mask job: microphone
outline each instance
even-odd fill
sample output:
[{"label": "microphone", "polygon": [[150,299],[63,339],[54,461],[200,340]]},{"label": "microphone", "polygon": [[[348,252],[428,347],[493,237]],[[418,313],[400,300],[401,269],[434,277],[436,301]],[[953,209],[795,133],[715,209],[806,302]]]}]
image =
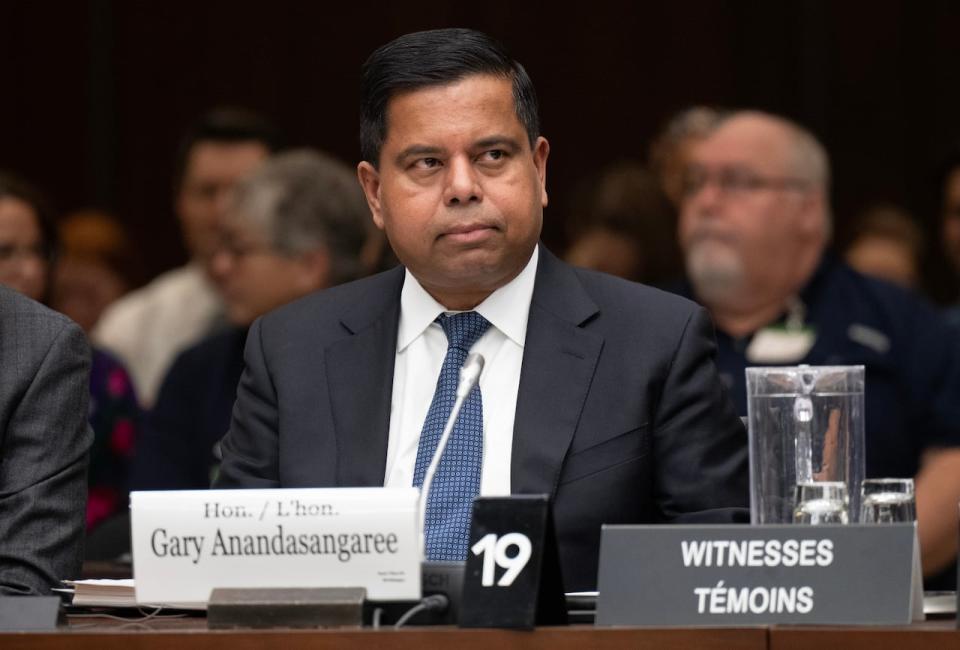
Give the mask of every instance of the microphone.
[{"label": "microphone", "polygon": [[425,514],[429,490],[455,423],[463,404],[473,387],[477,385],[485,363],[484,357],[478,353],[469,354],[459,372],[459,379],[454,406],[446,423],[437,447],[425,474],[421,489],[419,503],[419,530],[421,550],[421,555],[425,558]]}]

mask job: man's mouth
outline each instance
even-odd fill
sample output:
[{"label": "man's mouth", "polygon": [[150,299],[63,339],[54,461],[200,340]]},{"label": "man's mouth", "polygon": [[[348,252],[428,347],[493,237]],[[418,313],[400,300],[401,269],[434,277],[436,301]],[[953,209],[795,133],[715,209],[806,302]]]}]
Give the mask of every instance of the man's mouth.
[{"label": "man's mouth", "polygon": [[451,227],[442,233],[441,237],[452,242],[464,244],[474,243],[482,241],[495,233],[496,229],[491,225],[480,223],[469,223]]},{"label": "man's mouth", "polygon": [[690,246],[707,242],[714,243],[718,243],[728,245],[733,245],[736,241],[736,237],[730,233],[706,230],[702,230],[693,233],[687,237],[687,245]]}]

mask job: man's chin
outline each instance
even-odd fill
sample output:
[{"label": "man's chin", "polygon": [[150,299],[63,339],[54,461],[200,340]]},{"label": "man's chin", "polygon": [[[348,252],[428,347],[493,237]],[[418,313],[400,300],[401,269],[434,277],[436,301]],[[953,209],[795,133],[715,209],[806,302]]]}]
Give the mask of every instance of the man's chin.
[{"label": "man's chin", "polygon": [[687,272],[688,278],[693,286],[697,297],[702,301],[709,304],[721,304],[736,300],[743,289],[744,281],[742,268],[738,260],[732,257],[727,257],[721,260],[690,256],[687,261]]},{"label": "man's chin", "polygon": [[720,305],[735,302],[741,293],[740,288],[740,284],[727,281],[721,278],[712,278],[695,280],[691,278],[691,284],[693,285],[695,294],[699,300],[708,305]]}]

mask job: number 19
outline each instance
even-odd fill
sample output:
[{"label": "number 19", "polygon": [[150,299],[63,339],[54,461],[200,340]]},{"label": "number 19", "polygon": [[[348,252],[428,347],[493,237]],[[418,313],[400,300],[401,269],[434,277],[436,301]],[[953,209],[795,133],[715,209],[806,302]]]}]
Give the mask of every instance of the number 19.
[{"label": "number 19", "polygon": [[[531,543],[528,537],[521,533],[508,533],[498,539],[496,534],[492,533],[486,535],[470,549],[476,555],[483,555],[482,583],[484,587],[494,586],[495,566],[499,566],[507,570],[497,582],[497,586],[507,587],[511,585],[530,559],[531,553]],[[512,546],[516,546],[518,550],[515,556],[508,558],[507,549]]]}]

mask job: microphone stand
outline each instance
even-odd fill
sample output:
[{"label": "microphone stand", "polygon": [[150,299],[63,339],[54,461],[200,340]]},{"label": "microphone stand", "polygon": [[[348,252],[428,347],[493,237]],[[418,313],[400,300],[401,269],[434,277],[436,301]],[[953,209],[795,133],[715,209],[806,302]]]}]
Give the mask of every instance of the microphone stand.
[{"label": "microphone stand", "polygon": [[470,392],[478,382],[483,369],[485,360],[482,355],[473,353],[469,355],[460,370],[455,403],[443,431],[434,454],[424,476],[424,480],[421,487],[419,503],[419,532],[422,557],[425,561],[425,514],[428,496],[432,482],[462,406]]}]

